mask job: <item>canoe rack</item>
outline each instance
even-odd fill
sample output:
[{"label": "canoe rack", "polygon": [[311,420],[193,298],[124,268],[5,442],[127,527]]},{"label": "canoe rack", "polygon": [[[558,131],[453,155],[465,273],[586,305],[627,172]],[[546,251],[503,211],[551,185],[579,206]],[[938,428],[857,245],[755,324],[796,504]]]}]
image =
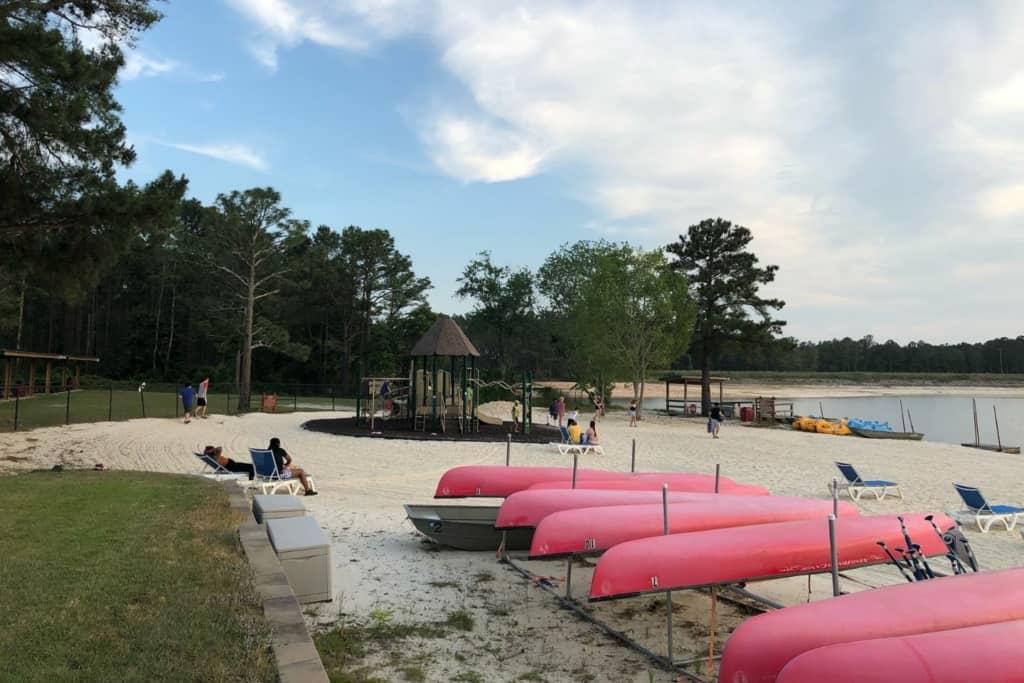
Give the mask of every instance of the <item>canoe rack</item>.
[{"label": "canoe rack", "polygon": [[[517,563],[517,559],[502,550],[498,561],[505,564],[535,585],[539,586],[553,596],[563,608],[571,611],[584,620],[596,626],[613,638],[652,661],[663,669],[695,683],[713,683],[709,679],[703,678],[685,667],[720,660],[721,655],[676,660],[656,653],[587,611],[575,600],[557,590],[555,585]],[[715,598],[749,609],[764,612],[782,608],[780,604],[750,592],[741,587],[729,586],[718,586]],[[567,579],[571,581],[571,573]]]}]

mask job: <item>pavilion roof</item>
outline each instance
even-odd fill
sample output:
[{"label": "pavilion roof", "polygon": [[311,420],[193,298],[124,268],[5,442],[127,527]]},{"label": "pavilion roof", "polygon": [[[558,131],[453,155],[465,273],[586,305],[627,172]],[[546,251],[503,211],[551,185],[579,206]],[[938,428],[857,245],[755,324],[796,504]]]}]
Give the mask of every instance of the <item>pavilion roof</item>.
[{"label": "pavilion roof", "polygon": [[420,339],[415,345],[410,355],[415,357],[422,356],[436,356],[455,357],[468,356],[479,357],[480,353],[453,319],[445,315],[440,315],[432,326]]}]

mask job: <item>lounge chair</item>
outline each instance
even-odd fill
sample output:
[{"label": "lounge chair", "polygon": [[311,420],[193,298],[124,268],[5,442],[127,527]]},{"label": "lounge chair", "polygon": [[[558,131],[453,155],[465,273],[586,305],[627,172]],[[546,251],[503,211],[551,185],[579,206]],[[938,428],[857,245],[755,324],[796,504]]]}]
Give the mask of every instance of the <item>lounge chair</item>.
[{"label": "lounge chair", "polygon": [[857,502],[868,490],[875,495],[876,500],[880,500],[886,496],[892,488],[894,495],[898,494],[901,500],[904,498],[901,487],[898,483],[882,480],[863,480],[852,465],[847,463],[835,462],[837,466],[847,481],[847,490],[851,498]]},{"label": "lounge chair", "polygon": [[[298,478],[282,479],[271,450],[265,449],[257,449],[249,448],[255,471],[255,479],[251,482],[246,482],[249,486],[258,487],[264,495],[275,494],[279,491],[283,490],[292,495],[296,494],[304,488]],[[312,478],[307,474],[308,481],[313,485]]]},{"label": "lounge chair", "polygon": [[206,478],[221,479],[229,479],[233,478],[238,479],[248,479],[247,473],[235,472],[230,471],[224,467],[214,458],[203,453],[196,453],[193,454],[203,462],[203,467],[200,471],[192,473],[197,476],[202,476]]},{"label": "lounge chair", "polygon": [[978,488],[954,483],[953,485],[970,512],[974,513],[976,522],[981,532],[988,532],[994,522],[1002,522],[1008,531],[1013,529],[1017,523],[1019,514],[1024,513],[1024,508],[1005,505],[989,505]]},{"label": "lounge chair", "polygon": [[603,448],[598,444],[577,443],[572,440],[566,426],[560,426],[560,430],[562,435],[562,442],[556,445],[560,453],[564,455],[568,454],[577,453],[584,455],[591,453],[598,455],[603,455]]}]

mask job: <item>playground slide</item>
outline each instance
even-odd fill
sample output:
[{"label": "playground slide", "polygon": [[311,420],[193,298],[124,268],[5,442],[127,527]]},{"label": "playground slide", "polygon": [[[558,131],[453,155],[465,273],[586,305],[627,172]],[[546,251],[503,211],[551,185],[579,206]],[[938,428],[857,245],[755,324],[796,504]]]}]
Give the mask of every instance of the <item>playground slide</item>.
[{"label": "playground slide", "polygon": [[477,417],[480,422],[491,425],[501,426],[504,422],[501,418],[485,412],[485,406],[480,406],[477,411]]}]

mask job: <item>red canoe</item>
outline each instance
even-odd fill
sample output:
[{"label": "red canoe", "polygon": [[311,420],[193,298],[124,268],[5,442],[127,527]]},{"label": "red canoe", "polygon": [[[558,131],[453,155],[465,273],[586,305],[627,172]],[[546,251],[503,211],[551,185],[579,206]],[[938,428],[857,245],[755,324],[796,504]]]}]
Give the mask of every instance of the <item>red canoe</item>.
[{"label": "red canoe", "polygon": [[[824,519],[794,521],[661,536],[626,542],[610,548],[599,562],[592,578],[590,599],[599,600],[662,591],[825,572],[831,569],[828,522]],[[892,548],[906,546],[896,515],[860,517],[840,517],[837,521],[838,560],[842,569],[884,562],[888,559],[876,541],[884,541]],[[910,535],[927,556],[946,554],[946,546],[922,514],[904,515]],[[944,530],[956,526],[952,519],[937,514],[934,521]]]},{"label": "red canoe", "polygon": [[[489,465],[458,466],[448,470],[439,480],[434,498],[481,497],[505,497],[517,491],[523,490],[541,482],[563,482],[566,488],[572,485],[572,469],[565,467],[509,467]],[[671,489],[681,491],[688,490],[686,486],[701,486],[709,492],[713,490],[714,477],[710,475],[674,472],[670,473],[650,473],[642,476],[656,476],[658,480],[668,483]],[[632,473],[583,469],[577,471],[577,482],[607,480],[626,482],[634,480],[641,475]],[[661,488],[660,482],[656,488]]]},{"label": "red canoe", "polygon": [[819,648],[796,657],[783,668],[776,683],[817,683],[823,680],[821,672],[828,672],[826,679],[830,683],[963,683],[978,681],[988,683],[1024,683],[1024,668],[1020,660],[1020,647],[1024,640],[1024,621],[1019,620],[908,636],[845,643]]},{"label": "red canoe", "polygon": [[[609,508],[571,509],[544,517],[534,534],[530,552],[531,558],[591,552],[602,552],[618,544],[634,540],[664,535],[663,509],[661,505],[643,504]],[[833,509],[833,501],[793,497],[757,497],[722,494],[682,494],[693,496],[704,496],[703,500],[669,505],[670,534],[810,519],[826,519]],[[861,513],[855,504],[841,501],[838,508],[841,516],[856,516]],[[533,493],[529,491],[515,496]]]},{"label": "red canoe", "polygon": [[[719,683],[768,683],[774,681],[786,664],[803,653],[822,647],[868,639],[891,638],[1024,619],[1024,567],[1006,570],[979,573],[890,586],[796,606],[752,617],[741,624],[726,643],[720,668]],[[853,673],[863,673],[873,667],[875,657],[864,651],[859,660],[863,666],[852,669]],[[986,681],[991,679],[982,674],[959,679],[963,681]],[[981,658],[967,657],[966,663],[981,666]],[[829,680],[838,669],[828,668],[829,675],[818,680]],[[898,675],[883,680],[904,681]],[[886,667],[876,667],[885,674],[889,671]]]},{"label": "red canoe", "polygon": [[[664,475],[642,473],[628,479],[591,479],[577,482],[576,488],[606,490],[661,490],[663,483],[669,483],[670,490],[709,493],[714,493],[714,477],[705,475],[688,475],[685,479],[678,476],[672,481],[666,480]],[[769,490],[762,486],[738,483],[722,478],[719,485],[719,492],[735,495],[762,496],[771,495]],[[545,481],[530,486],[530,490],[565,489],[571,488],[571,482],[561,481]]]},{"label": "red canoe", "polygon": [[[553,513],[567,510],[648,504],[660,504],[662,500],[662,491],[646,490],[558,489],[530,489],[510,494],[503,503],[495,524],[496,528],[536,527],[542,519]],[[722,494],[669,491],[669,501],[675,503],[704,502],[719,497],[731,500],[740,496]]]}]

